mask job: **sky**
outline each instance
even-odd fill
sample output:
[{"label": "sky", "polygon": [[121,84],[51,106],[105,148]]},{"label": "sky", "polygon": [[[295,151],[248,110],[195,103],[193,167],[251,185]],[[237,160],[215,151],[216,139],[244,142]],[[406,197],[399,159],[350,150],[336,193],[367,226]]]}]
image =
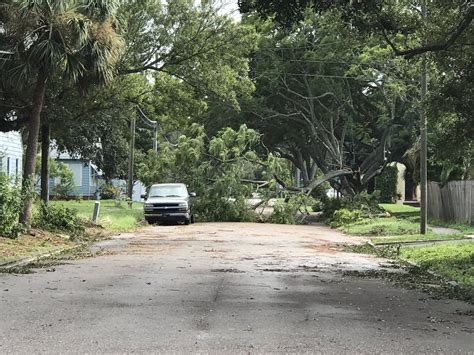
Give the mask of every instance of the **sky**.
[{"label": "sky", "polygon": [[223,7],[223,12],[229,14],[235,19],[240,21],[241,17],[238,8],[237,0],[221,0],[220,3],[222,3]]}]

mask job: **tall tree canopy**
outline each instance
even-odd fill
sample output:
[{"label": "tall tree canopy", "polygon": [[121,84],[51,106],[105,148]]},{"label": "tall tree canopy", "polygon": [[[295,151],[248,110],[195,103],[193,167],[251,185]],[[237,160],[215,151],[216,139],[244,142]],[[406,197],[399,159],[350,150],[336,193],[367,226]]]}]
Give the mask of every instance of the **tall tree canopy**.
[{"label": "tall tree canopy", "polygon": [[334,21],[339,15],[339,10],[331,10],[323,15],[308,13],[303,22],[286,29],[279,28],[270,21],[261,22],[254,20],[262,35],[258,50],[253,59],[251,71],[256,83],[255,97],[244,105],[241,119],[264,134],[264,141],[269,148],[288,159],[302,171],[305,185],[309,191],[327,179],[348,194],[363,190],[391,159],[400,158],[409,146],[400,139],[401,127],[413,120],[413,107],[415,88],[410,81],[417,72],[407,66],[404,60],[391,58],[388,46],[382,41],[362,42],[356,31],[348,28],[340,21]]},{"label": "tall tree canopy", "polygon": [[383,35],[394,51],[396,55],[411,57],[427,52],[433,52],[447,50],[457,43],[466,39],[474,17],[474,2],[470,0],[441,0],[429,1],[429,22],[423,21],[420,7],[424,0],[295,0],[239,0],[240,9],[244,13],[256,12],[265,17],[271,16],[284,25],[289,26],[303,19],[305,11],[314,11],[320,13],[336,8],[341,10],[340,14],[343,19],[362,32],[376,33]]},{"label": "tall tree canopy", "polygon": [[[26,186],[32,183],[34,175],[41,113],[48,82],[56,78],[73,83],[86,83],[92,80],[107,82],[112,80],[122,44],[122,40],[115,30],[114,13],[118,3],[114,1],[75,1],[23,0],[19,1],[11,0],[0,4],[0,23],[2,30],[0,41],[4,50],[0,55],[1,87],[7,102],[3,107],[2,128],[9,128],[18,120],[27,121],[28,135],[23,184]],[[16,103],[17,97],[10,94],[11,92],[27,90],[27,104],[19,107]],[[31,218],[32,198],[26,200],[21,222],[27,222]]]}]

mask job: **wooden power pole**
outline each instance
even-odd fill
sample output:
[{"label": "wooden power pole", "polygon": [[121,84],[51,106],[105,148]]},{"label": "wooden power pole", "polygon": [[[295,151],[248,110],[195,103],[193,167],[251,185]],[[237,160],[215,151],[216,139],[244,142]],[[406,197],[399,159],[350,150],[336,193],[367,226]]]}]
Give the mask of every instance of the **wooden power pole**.
[{"label": "wooden power pole", "polygon": [[135,137],[135,132],[136,120],[135,116],[132,116],[130,122],[130,132],[131,138],[130,136],[129,151],[128,172],[127,191],[128,197],[131,201],[133,197],[133,188],[134,182],[133,184],[134,168],[134,159]]},{"label": "wooden power pole", "polygon": [[[421,80],[421,99],[420,122],[420,145],[421,143],[420,152],[420,192],[421,196],[420,207],[420,234],[426,234],[427,228],[427,150],[427,120],[425,107],[425,103],[427,91],[427,63],[426,52],[422,57]],[[422,14],[423,22],[426,22],[427,15],[426,0],[422,0]]]}]

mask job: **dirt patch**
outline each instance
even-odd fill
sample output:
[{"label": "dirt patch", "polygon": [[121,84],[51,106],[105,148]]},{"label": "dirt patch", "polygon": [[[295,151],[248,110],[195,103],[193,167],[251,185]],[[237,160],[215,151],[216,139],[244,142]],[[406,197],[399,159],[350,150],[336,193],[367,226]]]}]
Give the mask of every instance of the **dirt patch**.
[{"label": "dirt patch", "polygon": [[308,248],[316,251],[319,252],[330,254],[336,254],[340,252],[341,251],[340,247],[334,245],[326,244],[312,244],[310,245],[306,245],[306,248]]},{"label": "dirt patch", "polygon": [[63,236],[56,234],[38,230],[33,230],[30,235],[22,235],[14,239],[0,237],[0,265],[21,259],[31,257],[38,254],[45,253],[72,247],[75,245],[67,236]]}]

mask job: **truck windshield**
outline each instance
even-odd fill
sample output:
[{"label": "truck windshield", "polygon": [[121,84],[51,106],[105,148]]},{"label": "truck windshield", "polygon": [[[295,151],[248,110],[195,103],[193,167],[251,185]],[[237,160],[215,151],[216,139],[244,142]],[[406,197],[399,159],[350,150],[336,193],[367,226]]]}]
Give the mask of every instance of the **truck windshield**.
[{"label": "truck windshield", "polygon": [[185,186],[181,185],[164,185],[160,186],[152,186],[150,189],[149,193],[149,197],[186,197],[188,196],[188,192]]}]

